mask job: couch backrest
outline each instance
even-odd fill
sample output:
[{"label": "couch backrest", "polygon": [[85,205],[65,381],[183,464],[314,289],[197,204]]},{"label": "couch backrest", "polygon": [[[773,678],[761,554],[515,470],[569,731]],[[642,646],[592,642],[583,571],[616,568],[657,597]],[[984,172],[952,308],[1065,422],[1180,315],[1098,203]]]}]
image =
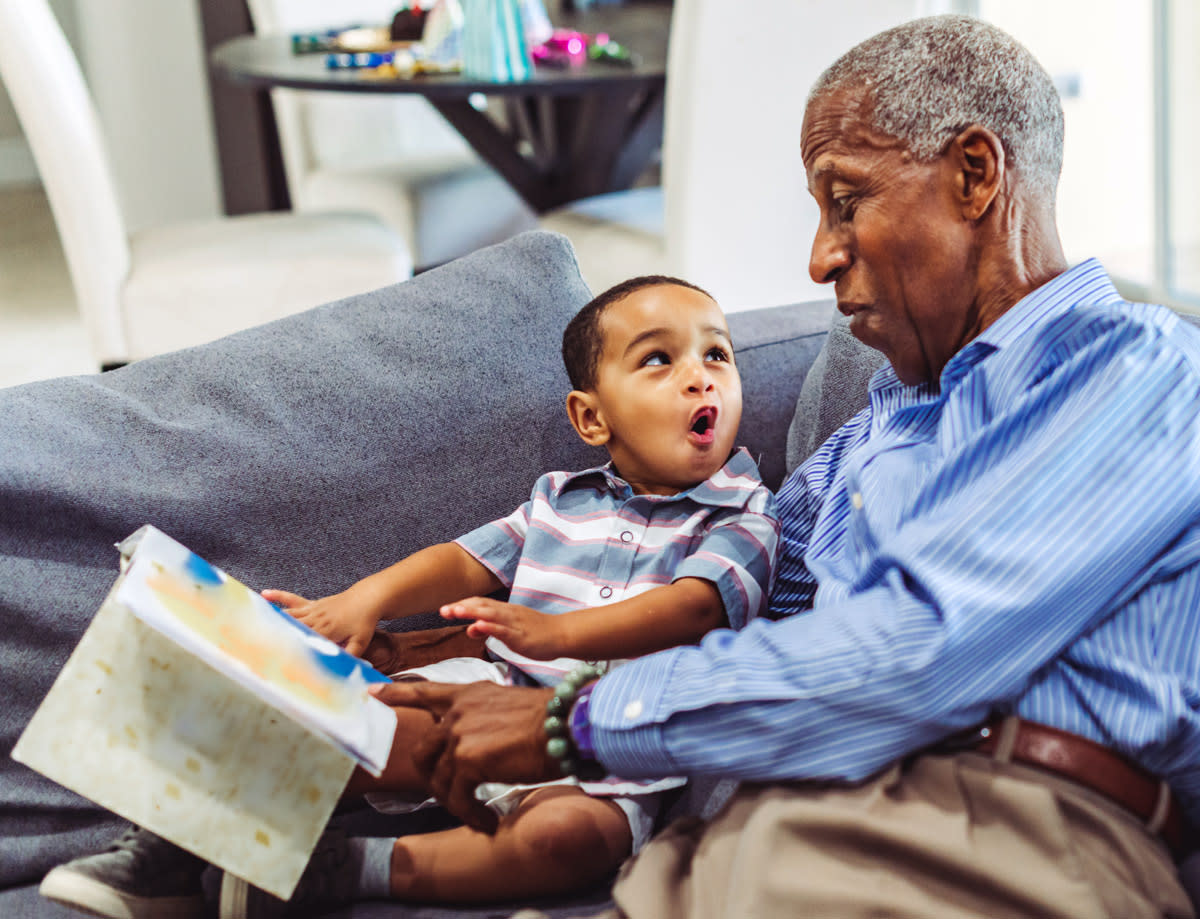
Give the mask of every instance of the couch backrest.
[{"label": "couch backrest", "polygon": [[[397,285],[315,309],[202,346],[138,362],[113,373],[60,379],[0,390],[0,699],[0,887],[34,880],[56,862],[105,843],[116,827],[114,818],[10,760],[7,755],[117,575],[115,544],[145,522],[154,524],[254,588],[281,587],[314,597],[331,593],[427,544],[442,541],[509,512],[526,498],[537,475],[549,469],[582,468],[604,461],[604,452],[582,445],[565,419],[564,402],[569,386],[560,358],[561,329],[591,295],[580,279],[570,245],[559,235],[528,233]],[[783,476],[785,434],[806,369],[823,341],[832,307],[822,303],[731,316],[747,399],[743,439],[777,483]]]}]

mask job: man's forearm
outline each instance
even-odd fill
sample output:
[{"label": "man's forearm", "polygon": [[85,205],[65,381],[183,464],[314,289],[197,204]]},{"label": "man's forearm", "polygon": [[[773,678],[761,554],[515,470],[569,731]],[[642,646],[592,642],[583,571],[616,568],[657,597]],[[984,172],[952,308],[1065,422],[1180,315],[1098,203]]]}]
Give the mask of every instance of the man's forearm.
[{"label": "man's forearm", "polygon": [[395,633],[377,630],[363,657],[377,669],[385,673],[395,673],[403,669],[423,666],[452,657],[485,657],[484,640],[467,636],[466,625],[442,628]]}]

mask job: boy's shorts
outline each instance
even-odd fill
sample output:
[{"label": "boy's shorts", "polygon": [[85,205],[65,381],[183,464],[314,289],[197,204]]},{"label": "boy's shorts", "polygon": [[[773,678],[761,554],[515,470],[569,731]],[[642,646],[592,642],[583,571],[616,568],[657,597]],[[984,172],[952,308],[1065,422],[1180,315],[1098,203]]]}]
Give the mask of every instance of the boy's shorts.
[{"label": "boy's shorts", "polygon": [[[556,785],[576,785],[591,796],[610,798],[624,813],[630,826],[633,842],[632,852],[636,854],[652,834],[660,803],[660,792],[683,785],[686,779],[672,778],[642,782],[612,778],[597,782],[581,782],[572,776],[557,781],[528,785],[511,785],[503,783],[484,783],[477,787],[475,796],[500,816],[512,813],[526,796],[536,789]],[[395,681],[420,680],[462,684],[487,680],[502,685],[513,685],[508,663],[475,658],[452,658],[390,675]],[[381,813],[392,814],[410,813],[428,807],[437,806],[436,800],[398,792],[367,792],[365,796],[370,805]]]}]

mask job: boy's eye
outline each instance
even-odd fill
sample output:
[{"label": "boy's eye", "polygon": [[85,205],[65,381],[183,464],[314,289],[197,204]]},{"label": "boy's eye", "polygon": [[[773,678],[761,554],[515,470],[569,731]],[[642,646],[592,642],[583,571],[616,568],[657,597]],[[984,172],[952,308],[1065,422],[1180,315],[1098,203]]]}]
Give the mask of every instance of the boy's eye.
[{"label": "boy's eye", "polygon": [[724,348],[718,347],[713,347],[707,351],[705,356],[707,361],[714,361],[727,362],[730,360],[728,352]]},{"label": "boy's eye", "polygon": [[654,352],[646,356],[641,362],[641,366],[662,366],[670,364],[670,360],[666,353],[661,351]]}]

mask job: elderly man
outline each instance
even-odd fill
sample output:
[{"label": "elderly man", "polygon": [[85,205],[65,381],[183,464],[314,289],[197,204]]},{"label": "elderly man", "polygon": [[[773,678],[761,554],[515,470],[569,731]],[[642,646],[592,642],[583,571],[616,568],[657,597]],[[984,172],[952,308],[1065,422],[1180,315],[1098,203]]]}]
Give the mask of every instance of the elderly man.
[{"label": "elderly man", "polygon": [[1095,260],[1068,268],[1054,225],[1055,190],[1061,162],[1063,112],[1049,77],[1025,49],[1004,33],[977,20],[952,15],[909,22],[858,45],[830,67],[811,90],[800,151],[821,215],[809,265],[814,279],[832,284],[854,335],[889,359],[870,384],[870,406],[833,435],[779,491],[784,541],[772,608],[782,618],[634,661],[597,680],[581,675],[556,703],[543,690],[415,685],[388,687],[380,696],[393,704],[425,705],[441,717],[442,731],[416,755],[448,806],[470,822],[486,824],[472,791],[481,780],[533,780],[600,767],[623,776],[718,775],[744,779],[739,793],[713,821],[675,824],[627,866],[614,892],[620,910],[629,917],[956,916],[1192,916],[1173,863],[1185,819],[1200,815],[1200,333],[1165,309],[1124,302]]}]

